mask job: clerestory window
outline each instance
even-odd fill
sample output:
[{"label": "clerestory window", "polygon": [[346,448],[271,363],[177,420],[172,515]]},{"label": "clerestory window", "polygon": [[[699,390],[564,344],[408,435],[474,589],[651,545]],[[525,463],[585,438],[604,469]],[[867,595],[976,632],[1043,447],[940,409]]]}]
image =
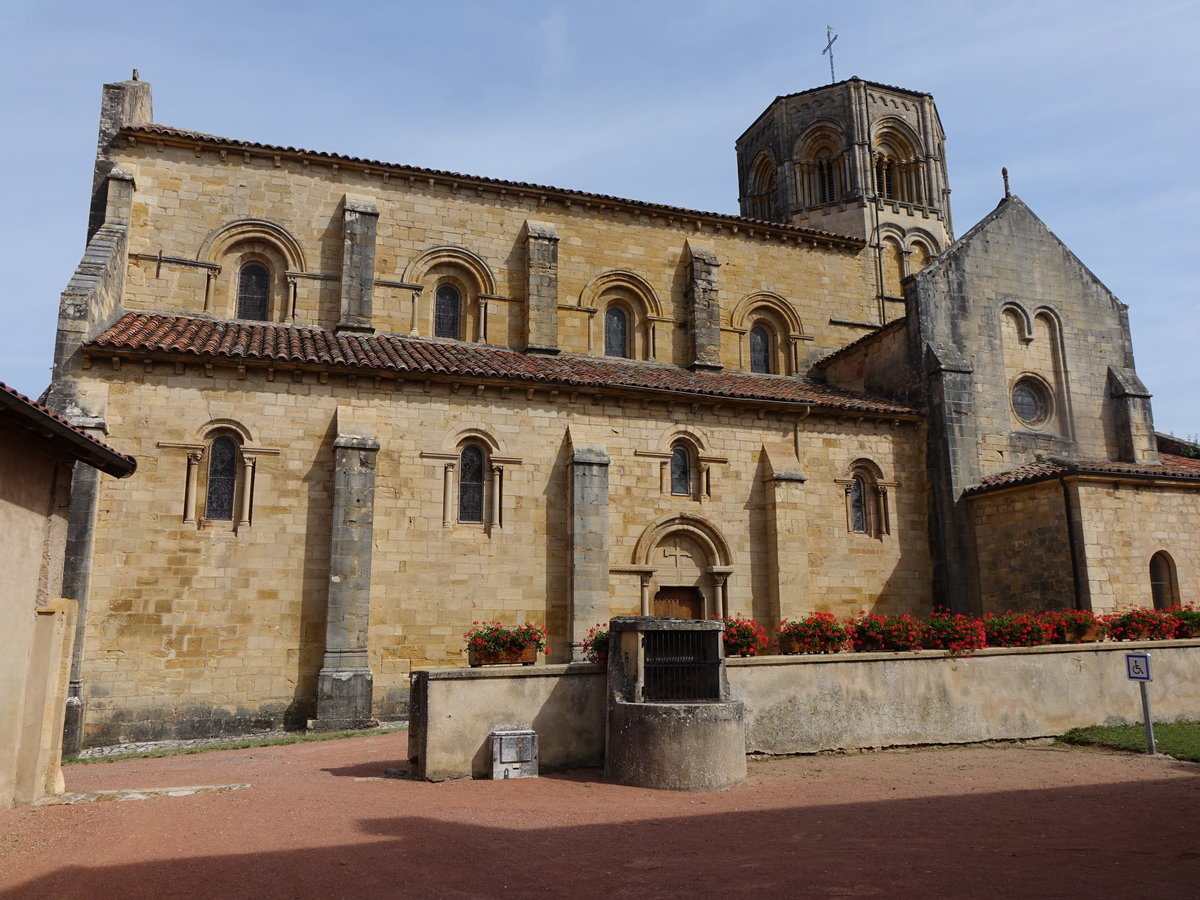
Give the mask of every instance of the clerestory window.
[{"label": "clerestory window", "polygon": [[237,318],[250,320],[265,321],[268,317],[270,293],[270,273],[266,266],[258,263],[249,263],[242,267],[239,274],[237,301]]}]

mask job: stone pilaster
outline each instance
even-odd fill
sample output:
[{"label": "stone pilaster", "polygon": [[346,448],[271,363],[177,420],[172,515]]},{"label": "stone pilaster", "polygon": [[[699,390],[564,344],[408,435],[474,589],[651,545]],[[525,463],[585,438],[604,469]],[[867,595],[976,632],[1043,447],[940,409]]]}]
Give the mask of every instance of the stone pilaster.
[{"label": "stone pilaster", "polygon": [[962,498],[963,490],[979,480],[973,374],[973,366],[951,345],[930,343],[925,348],[928,414],[927,440],[930,493],[930,534],[934,560],[934,605],[969,615],[981,615],[973,521],[969,504]]},{"label": "stone pilaster", "polygon": [[374,498],[376,459],[380,444],[373,436],[345,432],[342,427],[348,423],[339,422],[339,433],[334,443],[335,459],[329,584],[327,599],[325,656],[318,677],[317,718],[310,725],[319,731],[364,726],[371,722],[373,676],[368,662],[367,647],[369,617]]},{"label": "stone pilaster", "polygon": [[803,486],[808,479],[800,471],[794,452],[782,445],[763,445],[763,454],[767,464],[764,510],[770,557],[770,618],[776,625],[782,618],[799,616],[813,608],[808,596],[808,560],[807,527],[803,507]]},{"label": "stone pilaster", "polygon": [[570,662],[583,662],[582,643],[591,625],[609,619],[608,471],[610,460],[602,446],[574,446],[572,456],[570,477],[571,493],[570,539],[571,543],[571,595]]},{"label": "stone pilaster", "polygon": [[368,199],[347,195],[344,202],[343,217],[343,258],[341,280],[341,311],[337,330],[370,333],[374,331],[372,323],[376,236],[379,213],[375,203]]},{"label": "stone pilaster", "polygon": [[545,223],[526,221],[526,330],[527,352],[543,354],[555,354],[559,352],[557,332],[558,278],[558,236],[554,226]]},{"label": "stone pilaster", "polygon": [[715,253],[710,249],[696,246],[689,242],[687,247],[691,260],[688,280],[685,286],[692,349],[690,369],[715,371],[723,368],[720,355],[721,340],[718,271],[719,263]]}]

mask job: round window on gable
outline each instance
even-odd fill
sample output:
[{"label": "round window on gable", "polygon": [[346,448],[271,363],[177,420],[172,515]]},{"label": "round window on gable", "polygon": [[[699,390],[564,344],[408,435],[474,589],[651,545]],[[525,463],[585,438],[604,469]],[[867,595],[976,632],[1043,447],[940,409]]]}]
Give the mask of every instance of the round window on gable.
[{"label": "round window on gable", "polygon": [[1018,419],[1027,427],[1037,427],[1043,425],[1049,420],[1052,410],[1051,396],[1047,388],[1040,380],[1030,377],[1023,377],[1017,381],[1012,390],[1011,397],[1012,410]]}]

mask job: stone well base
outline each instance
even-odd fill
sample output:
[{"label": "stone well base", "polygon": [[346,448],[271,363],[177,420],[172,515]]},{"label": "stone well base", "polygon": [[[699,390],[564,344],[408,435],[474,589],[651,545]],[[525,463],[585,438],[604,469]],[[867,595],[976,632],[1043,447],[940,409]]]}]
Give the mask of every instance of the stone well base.
[{"label": "stone well base", "polygon": [[671,703],[629,703],[614,700],[608,710],[605,756],[605,780],[621,784],[662,789],[696,791],[725,789],[746,779],[745,732],[742,702]]}]

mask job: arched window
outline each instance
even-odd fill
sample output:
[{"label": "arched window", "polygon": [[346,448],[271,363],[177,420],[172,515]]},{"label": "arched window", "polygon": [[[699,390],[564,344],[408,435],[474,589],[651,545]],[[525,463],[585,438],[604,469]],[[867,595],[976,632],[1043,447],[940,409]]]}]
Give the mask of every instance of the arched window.
[{"label": "arched window", "polygon": [[847,528],[850,533],[879,538],[890,533],[890,518],[888,485],[881,482],[878,467],[872,462],[866,459],[855,461],[845,479],[837,479],[845,487]]},{"label": "arched window", "polygon": [[479,523],[484,522],[484,498],[485,456],[483,451],[477,444],[468,444],[461,450],[459,466],[458,518],[460,522]]},{"label": "arched window", "polygon": [[611,305],[606,308],[604,319],[604,352],[606,356],[621,357],[629,357],[629,339],[628,316],[625,310],[619,306]]},{"label": "arched window", "polygon": [[761,324],[756,324],[749,333],[751,371],[755,373],[770,374],[772,370],[772,358],[774,351],[774,343],[773,336],[769,328]]},{"label": "arched window", "polygon": [[816,187],[816,198],[821,205],[838,201],[837,181],[834,160],[830,158],[828,150],[821,150],[815,163]]},{"label": "arched window", "polygon": [[237,318],[262,321],[268,318],[270,290],[270,272],[264,265],[257,263],[249,263],[242,267],[239,274],[237,301]]},{"label": "arched window", "polygon": [[690,452],[684,444],[678,443],[673,447],[670,461],[671,493],[677,495],[692,495],[692,461]]},{"label": "arched window", "polygon": [[238,446],[234,439],[225,434],[214,439],[208,449],[209,459],[205,508],[205,519],[217,521],[229,521],[233,519],[235,492],[239,452]]},{"label": "arched window", "polygon": [[1161,551],[1154,554],[1150,561],[1149,570],[1154,608],[1158,610],[1164,610],[1179,605],[1179,593],[1174,564],[1170,556],[1165,552]]},{"label": "arched window", "polygon": [[776,186],[776,164],[768,153],[764,152],[755,160],[750,174],[746,208],[746,213],[749,217],[765,220],[772,220]]},{"label": "arched window", "polygon": [[461,296],[459,290],[451,284],[444,283],[438,286],[435,296],[435,322],[434,333],[435,337],[461,339]]}]

